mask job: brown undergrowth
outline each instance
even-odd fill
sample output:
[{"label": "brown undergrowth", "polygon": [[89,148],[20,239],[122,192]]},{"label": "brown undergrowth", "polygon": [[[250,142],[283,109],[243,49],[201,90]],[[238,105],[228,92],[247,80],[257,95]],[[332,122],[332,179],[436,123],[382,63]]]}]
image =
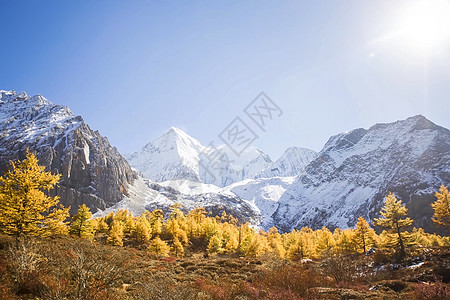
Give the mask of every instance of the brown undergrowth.
[{"label": "brown undergrowth", "polygon": [[83,239],[69,237],[40,239],[34,238],[18,241],[6,236],[0,236],[0,299],[274,299],[450,299],[449,279],[446,275],[450,269],[450,252],[445,248],[425,249],[415,249],[402,264],[391,263],[389,253],[381,253],[371,256],[358,255],[338,256],[330,255],[319,260],[285,261],[269,256],[254,258],[243,258],[223,255],[205,258],[202,252],[192,251],[191,256],[179,259],[170,257],[162,259],[154,257],[144,250],[127,247],[114,247]]}]

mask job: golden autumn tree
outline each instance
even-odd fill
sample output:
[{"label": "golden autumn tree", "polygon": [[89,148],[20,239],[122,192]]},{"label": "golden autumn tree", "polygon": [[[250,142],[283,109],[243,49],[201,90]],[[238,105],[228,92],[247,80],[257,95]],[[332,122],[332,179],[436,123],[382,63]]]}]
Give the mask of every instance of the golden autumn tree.
[{"label": "golden autumn tree", "polygon": [[365,219],[361,216],[360,216],[356,225],[356,229],[354,239],[356,244],[359,249],[362,249],[364,254],[368,249],[367,248],[371,246],[373,243],[373,237],[375,233],[373,229],[371,229],[369,225]]},{"label": "golden autumn tree", "polygon": [[150,241],[148,248],[148,251],[152,254],[159,257],[167,257],[170,251],[170,246],[158,236],[156,237]]},{"label": "golden autumn tree", "polygon": [[374,219],[377,225],[389,229],[390,233],[388,236],[388,245],[390,244],[394,247],[398,245],[400,248],[400,256],[403,257],[406,253],[405,249],[405,245],[409,243],[410,235],[404,230],[409,226],[413,224],[413,220],[408,217],[404,217],[407,215],[407,209],[400,200],[397,199],[393,193],[389,192],[388,196],[386,196],[385,204],[380,213],[383,218],[378,218]]},{"label": "golden autumn tree", "polygon": [[51,197],[44,193],[53,189],[60,179],[61,175],[57,175],[45,171],[45,167],[39,165],[37,157],[32,153],[27,150],[25,159],[21,161],[10,162],[10,167],[0,179],[0,230],[17,238],[26,235],[46,236],[54,234],[67,234],[67,226],[64,222],[69,216],[69,208],[64,208],[59,202],[59,196]]},{"label": "golden autumn tree", "polygon": [[77,237],[92,239],[94,236],[94,222],[90,219],[92,218],[92,214],[89,208],[85,204],[81,204],[76,214],[72,217],[72,221],[71,223],[69,232],[74,235],[79,236]]},{"label": "golden autumn tree", "polygon": [[435,224],[440,227],[444,227],[445,229],[450,231],[450,195],[448,189],[443,184],[440,188],[440,192],[435,193],[437,200],[433,203],[431,205],[434,210],[433,219],[432,219]]},{"label": "golden autumn tree", "polygon": [[112,223],[108,234],[107,243],[111,245],[118,246],[123,246],[124,228],[123,224],[118,220],[114,219]]},{"label": "golden autumn tree", "polygon": [[208,254],[220,253],[224,252],[223,251],[222,245],[223,247],[222,239],[220,235],[221,234],[215,234],[210,238],[207,249]]},{"label": "golden autumn tree", "polygon": [[176,238],[175,239],[171,248],[171,250],[174,256],[178,258],[184,256],[184,249],[183,244],[178,240],[180,239]]},{"label": "golden autumn tree", "polygon": [[141,217],[136,218],[135,223],[135,225],[133,229],[132,235],[137,243],[137,244],[141,245],[146,243],[150,240],[151,236],[151,228],[150,224],[147,219],[146,215],[142,215]]}]

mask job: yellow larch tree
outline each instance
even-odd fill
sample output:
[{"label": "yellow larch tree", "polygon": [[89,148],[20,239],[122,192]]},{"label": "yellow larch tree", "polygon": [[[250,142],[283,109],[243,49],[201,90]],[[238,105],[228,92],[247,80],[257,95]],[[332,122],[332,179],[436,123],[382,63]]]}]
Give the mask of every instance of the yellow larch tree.
[{"label": "yellow larch tree", "polygon": [[114,219],[112,223],[108,234],[107,243],[111,245],[118,246],[123,246],[124,228],[123,224],[118,220]]},{"label": "yellow larch tree", "polygon": [[372,246],[374,242],[374,237],[375,233],[373,229],[371,229],[367,221],[361,216],[358,219],[356,226],[356,232],[355,230],[354,240],[357,247],[365,253],[368,249],[368,248]]},{"label": "yellow larch tree", "polygon": [[17,238],[26,235],[46,236],[54,234],[67,234],[67,226],[64,222],[69,216],[69,208],[64,208],[59,202],[59,196],[50,197],[45,193],[51,190],[59,182],[61,175],[45,171],[45,167],[39,165],[37,157],[32,153],[27,150],[25,159],[21,161],[10,162],[10,167],[0,179],[0,230]]},{"label": "yellow larch tree", "polygon": [[179,240],[178,238],[175,238],[173,244],[171,248],[171,250],[174,256],[178,258],[184,256],[184,249],[183,245]]},{"label": "yellow larch tree", "polygon": [[433,203],[431,205],[434,210],[433,221],[437,226],[442,227],[449,231],[450,231],[450,196],[447,186],[446,188],[443,184],[440,188],[440,192],[435,193],[437,200]]},{"label": "yellow larch tree", "polygon": [[389,229],[387,245],[393,247],[400,246],[400,257],[404,257],[406,255],[405,246],[410,243],[410,234],[404,230],[413,223],[413,220],[408,217],[404,217],[407,215],[407,209],[400,200],[397,199],[393,193],[389,192],[388,196],[386,196],[385,204],[380,213],[383,218],[378,218],[374,219],[377,225]]},{"label": "yellow larch tree", "polygon": [[92,218],[92,214],[89,208],[85,204],[81,204],[76,214],[72,217],[72,221],[71,223],[69,232],[74,235],[79,236],[77,237],[92,239],[94,236],[94,222],[90,219]]},{"label": "yellow larch tree", "polygon": [[135,221],[135,225],[133,228],[132,235],[138,245],[141,245],[146,243],[150,240],[151,236],[151,228],[150,224],[147,219],[146,215],[142,215],[142,216],[136,218]]},{"label": "yellow larch tree", "polygon": [[169,255],[170,249],[169,245],[158,236],[156,237],[150,241],[148,248],[149,253],[159,257],[165,257]]}]

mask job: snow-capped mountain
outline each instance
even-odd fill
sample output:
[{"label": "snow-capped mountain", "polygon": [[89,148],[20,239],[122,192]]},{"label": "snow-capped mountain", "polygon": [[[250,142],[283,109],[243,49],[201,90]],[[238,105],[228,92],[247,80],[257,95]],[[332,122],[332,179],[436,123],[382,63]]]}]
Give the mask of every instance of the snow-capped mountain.
[{"label": "snow-capped mountain", "polygon": [[131,169],[126,161],[119,153],[116,148],[111,146],[106,138],[101,136],[97,131],[92,131],[80,116],[75,116],[67,106],[55,105],[40,95],[29,97],[25,92],[19,93],[1,90],[0,95],[0,169],[2,173],[7,167],[8,161],[23,158],[26,148],[37,153],[40,163],[56,173],[62,174],[62,179],[55,192],[61,197],[61,202],[67,206],[72,206],[72,211],[76,211],[79,204],[85,203],[94,210],[103,209],[120,201],[127,193],[127,186],[135,181],[136,175]]},{"label": "snow-capped mountain", "polygon": [[200,142],[186,134],[182,130],[172,127],[165,133],[154,141],[149,143],[142,148],[140,152],[133,153],[125,156],[131,166],[141,172],[147,178],[157,182],[172,180],[183,179],[195,181],[200,181],[199,168],[199,154],[206,148],[200,144]]},{"label": "snow-capped mountain", "polygon": [[[394,192],[408,207],[410,216],[415,219],[415,225],[430,231],[437,231],[431,221],[432,210],[429,204],[435,200],[434,194],[442,184],[450,185],[450,131],[434,124],[421,115],[392,123],[375,125],[368,129],[357,129],[331,137],[319,153],[307,149],[291,147],[276,161],[272,161],[268,155],[256,148],[248,148],[239,158],[225,146],[213,147],[204,145],[177,128],[173,128],[138,152],[127,156],[129,164],[107,140],[96,131],[92,131],[80,116],[76,116],[65,106],[56,105],[39,95],[30,97],[25,93],[16,93],[12,91],[0,91],[0,171],[4,171],[9,160],[23,158],[26,147],[37,154],[40,161],[49,170],[63,174],[56,192],[64,205],[71,205],[74,212],[79,204],[85,203],[100,214],[112,210],[127,208],[137,215],[148,209],[160,208],[167,212],[171,204],[179,202],[188,210],[199,204],[214,214],[225,211],[236,216],[243,222],[249,221],[266,229],[273,225],[284,231],[304,226],[317,227],[353,227],[359,215],[371,220],[377,216],[388,190]],[[224,154],[228,157],[210,164],[210,160]],[[132,170],[130,165],[138,170],[142,177]]]},{"label": "snow-capped mountain", "polygon": [[286,150],[278,160],[270,164],[268,168],[256,176],[268,178],[280,176],[296,176],[304,172],[306,166],[317,157],[317,153],[313,150],[304,148],[295,147],[291,147]]},{"label": "snow-capped mountain", "polygon": [[111,211],[116,211],[122,209],[127,209],[135,215],[139,215],[147,210],[162,209],[166,216],[169,214],[171,205],[175,203],[181,204],[183,212],[187,212],[197,206],[203,207],[214,216],[221,215],[223,211],[234,216],[242,223],[248,222],[256,225],[261,223],[261,214],[259,210],[256,206],[233,193],[216,186],[188,180],[173,180],[160,183],[153,182],[141,177],[139,177],[129,188],[128,195],[123,200],[103,211],[96,212],[95,216],[103,216],[107,214]]},{"label": "snow-capped mountain", "polygon": [[[127,162],[114,147],[109,144],[108,140],[96,131],[92,131],[80,116],[75,116],[68,107],[54,104],[40,95],[29,97],[25,92],[20,93],[0,90],[0,172],[6,170],[9,160],[23,159],[27,148],[36,153],[40,163],[53,172],[62,174],[62,178],[54,192],[61,197],[62,204],[72,207],[71,213],[75,212],[80,204],[86,204],[98,215],[111,210],[126,208],[138,215],[148,209],[162,208],[166,212],[173,203],[180,202],[186,211],[197,205],[201,205],[214,215],[224,211],[237,217],[240,221],[258,224],[260,216],[256,207],[232,193],[226,192],[215,186],[204,184],[196,192],[188,186],[189,192],[181,193],[173,188],[155,183],[143,178],[133,171]],[[152,174],[164,174],[181,178],[191,178],[198,182],[198,155],[204,147],[197,141],[176,128],[171,128],[166,134],[153,143],[146,146],[145,151],[152,153],[162,153],[156,161],[149,162],[149,170],[157,170]],[[192,156],[191,152],[198,153]],[[143,162],[148,163],[144,157]]]},{"label": "snow-capped mountain", "polygon": [[251,204],[257,208],[257,215],[259,215],[259,225],[266,230],[275,225],[272,216],[279,206],[278,201],[288,188],[294,181],[296,177],[274,177],[272,178],[268,178],[248,179],[235,183],[223,188],[224,191],[231,193],[237,196]]},{"label": "snow-capped mountain", "polygon": [[435,231],[430,219],[432,214],[430,203],[435,200],[434,194],[442,184],[446,185],[450,184],[450,131],[434,124],[422,116],[416,116],[404,120],[386,124],[377,124],[368,129],[358,129],[331,137],[317,157],[285,192],[278,202],[279,206],[273,216],[274,224],[285,230],[307,226],[316,228],[323,226],[347,228],[354,226],[358,217],[362,216],[371,220],[376,217],[383,203],[384,196],[390,191],[396,193],[409,209],[408,214],[416,220],[414,225]]},{"label": "snow-capped mountain", "polygon": [[198,141],[179,129],[172,127],[169,131],[145,146],[138,152],[131,154],[125,155],[131,166],[137,170],[150,180],[157,182],[182,179],[216,185],[222,187],[247,179],[282,176],[295,176],[301,173],[307,164],[313,160],[317,155],[315,151],[307,149],[294,147],[290,148],[274,163],[267,154],[256,148],[250,147],[237,157],[227,146],[223,145],[216,148],[204,146]]}]

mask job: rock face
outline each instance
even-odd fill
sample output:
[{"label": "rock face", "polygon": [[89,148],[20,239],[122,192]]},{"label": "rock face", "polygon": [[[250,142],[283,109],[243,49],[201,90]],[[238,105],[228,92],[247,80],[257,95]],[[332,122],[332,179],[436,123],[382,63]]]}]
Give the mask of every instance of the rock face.
[{"label": "rock face", "polygon": [[322,226],[347,228],[354,226],[358,217],[362,216],[370,220],[379,216],[379,211],[388,192],[392,190],[409,208],[408,214],[415,220],[415,225],[430,231],[437,231],[431,222],[432,210],[429,204],[435,200],[434,194],[442,184],[448,185],[450,181],[450,131],[434,124],[422,116],[415,116],[402,121],[386,124],[377,124],[368,129],[358,129],[331,137],[317,157],[286,191],[279,201],[279,207],[272,216],[275,224],[284,230],[306,226],[317,228]]},{"label": "rock face", "polygon": [[[240,157],[233,157],[230,150],[222,146],[216,148],[205,146],[179,129],[173,128],[138,152],[128,156],[131,165],[141,172],[147,179],[137,175],[114,147],[96,131],[92,131],[80,116],[76,116],[65,106],[54,105],[42,96],[29,97],[24,93],[0,90],[0,171],[5,171],[9,160],[23,158],[27,147],[37,154],[40,162],[53,172],[63,174],[56,192],[64,205],[71,205],[73,213],[79,204],[85,203],[100,214],[112,209],[128,208],[136,215],[148,209],[160,208],[166,211],[175,202],[180,202],[187,210],[198,204],[215,214],[224,210],[244,221],[249,221],[266,229],[274,225],[284,231],[305,226],[316,228],[324,226],[346,228],[354,226],[358,217],[362,216],[370,221],[377,217],[385,196],[391,190],[408,206],[408,213],[415,221],[415,225],[432,232],[438,231],[431,221],[432,210],[429,204],[435,200],[434,193],[443,185],[450,185],[450,131],[434,124],[421,115],[392,123],[375,125],[368,129],[357,129],[331,137],[320,152],[294,147],[290,148],[274,163],[267,154],[256,148],[249,148]],[[219,154],[226,153],[229,160],[221,160],[212,168],[206,160]]]},{"label": "rock face", "polygon": [[56,191],[61,198],[61,203],[72,208],[72,212],[77,210],[79,204],[85,203],[94,211],[111,206],[123,199],[127,192],[127,186],[135,181],[136,175],[131,169],[127,162],[119,153],[116,148],[111,146],[107,139],[91,129],[80,116],[75,116],[68,107],[55,105],[40,95],[29,97],[23,92],[18,94],[12,91],[0,91],[0,171],[5,171],[9,160],[22,159],[27,148],[37,153],[40,163],[53,172],[62,174],[62,179]]},{"label": "rock face", "polygon": [[[393,192],[405,203],[409,210],[408,214],[415,219],[415,225],[432,232],[439,232],[430,219],[433,213],[429,203],[435,201],[434,194],[442,184],[449,186],[450,180],[450,135],[449,130],[434,124],[421,115],[404,120],[386,124],[377,124],[368,129],[357,129],[331,137],[319,153],[306,149],[294,147],[288,149],[275,163],[264,153],[257,149],[251,149],[232,163],[222,162],[215,174],[216,180],[210,180],[202,169],[201,152],[215,152],[178,129],[171,129],[176,135],[166,134],[155,142],[150,143],[152,151],[145,151],[147,146],[139,153],[134,154],[131,160],[132,165],[145,174],[149,168],[138,161],[144,156],[150,161],[159,163],[157,174],[150,174],[150,179],[157,181],[181,179],[202,183],[211,183],[223,188],[216,191],[208,192],[210,198],[215,193],[230,193],[246,201],[259,212],[262,227],[266,229],[273,225],[285,231],[306,226],[317,228],[324,226],[346,228],[354,226],[358,217],[362,216],[370,221],[379,216],[379,212],[389,191]],[[165,162],[167,149],[179,154],[170,164]],[[160,147],[161,140],[171,147]]]}]

